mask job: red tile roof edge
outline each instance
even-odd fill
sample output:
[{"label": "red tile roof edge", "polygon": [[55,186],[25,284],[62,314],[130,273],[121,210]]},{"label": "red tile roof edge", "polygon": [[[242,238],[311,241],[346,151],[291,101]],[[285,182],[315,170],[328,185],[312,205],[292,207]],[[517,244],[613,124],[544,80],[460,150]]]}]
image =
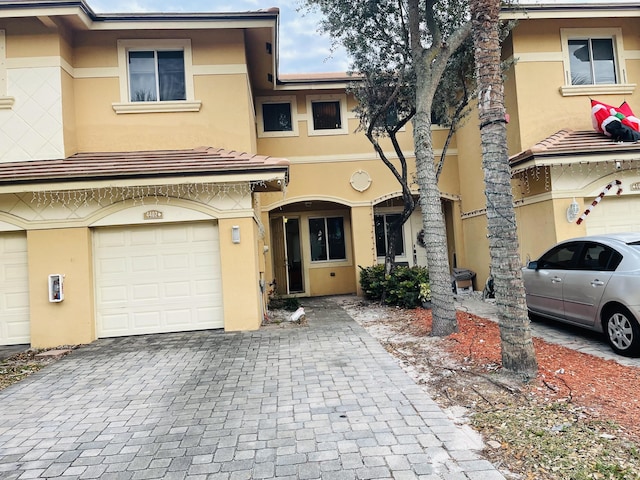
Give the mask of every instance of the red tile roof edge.
[{"label": "red tile roof edge", "polygon": [[199,147],[194,149],[184,150],[153,150],[122,152],[81,152],[64,159],[48,160],[38,160],[0,163],[0,184],[19,183],[37,183],[85,180],[83,179],[134,178],[164,176],[172,177],[190,175],[244,173],[271,171],[287,172],[290,163],[287,159],[208,147]]},{"label": "red tile roof edge", "polygon": [[538,142],[528,149],[511,156],[509,159],[510,164],[514,166],[539,157],[551,157],[555,156],[605,154],[616,152],[637,151],[640,153],[640,142],[633,143],[627,142],[623,143],[615,142],[609,137],[601,133],[591,130],[576,131],[569,129],[563,129]]}]

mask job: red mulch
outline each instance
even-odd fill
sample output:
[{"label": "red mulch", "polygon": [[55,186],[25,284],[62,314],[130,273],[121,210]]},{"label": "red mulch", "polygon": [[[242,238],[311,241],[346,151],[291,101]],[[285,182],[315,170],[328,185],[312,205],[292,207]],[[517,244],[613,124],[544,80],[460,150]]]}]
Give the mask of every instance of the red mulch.
[{"label": "red mulch", "polygon": [[[611,360],[607,360],[586,354],[558,345],[549,343],[539,338],[533,338],[539,370],[538,375],[530,390],[542,398],[552,400],[564,399],[587,408],[600,419],[614,421],[636,436],[640,436],[640,368],[625,366]],[[497,323],[465,312],[457,311],[458,332],[448,336],[446,343],[448,351],[460,361],[485,370],[495,370],[501,363],[500,335]],[[431,330],[431,310],[416,309],[412,311],[413,319],[412,326],[414,334],[428,334]]]}]

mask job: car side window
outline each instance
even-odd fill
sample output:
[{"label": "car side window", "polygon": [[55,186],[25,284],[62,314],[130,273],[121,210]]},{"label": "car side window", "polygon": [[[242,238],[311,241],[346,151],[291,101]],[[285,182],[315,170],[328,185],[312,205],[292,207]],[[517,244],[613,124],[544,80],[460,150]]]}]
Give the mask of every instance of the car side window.
[{"label": "car side window", "polygon": [[592,242],[587,242],[578,262],[578,269],[583,270],[606,271],[615,271],[623,256],[608,246]]},{"label": "car side window", "polygon": [[603,245],[595,243],[587,242],[578,261],[578,269],[583,270],[587,270],[602,271],[608,262],[611,251]]},{"label": "car side window", "polygon": [[622,255],[618,252],[605,246],[606,255],[603,251],[603,257],[601,260],[601,266],[600,270],[605,271],[615,271],[618,266],[622,260]]},{"label": "car side window", "polygon": [[580,250],[581,243],[576,242],[560,245],[555,247],[543,255],[538,262],[538,268],[549,269],[576,269],[576,260],[577,254]]}]

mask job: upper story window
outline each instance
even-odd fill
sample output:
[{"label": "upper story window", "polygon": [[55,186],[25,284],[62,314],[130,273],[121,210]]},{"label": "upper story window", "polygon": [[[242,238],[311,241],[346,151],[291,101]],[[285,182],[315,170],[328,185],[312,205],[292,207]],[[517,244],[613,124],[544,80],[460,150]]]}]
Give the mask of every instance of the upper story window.
[{"label": "upper story window", "polygon": [[161,51],[157,50],[145,51],[130,50],[128,54],[129,74],[129,87],[130,101],[135,102],[186,100],[184,57],[184,52],[180,50],[176,51]]},{"label": "upper story window", "polygon": [[621,28],[596,28],[592,29],[561,29],[561,34],[565,75],[565,84],[560,90],[565,96],[574,95],[621,94],[633,92],[635,85],[628,84],[622,33]]},{"label": "upper story window", "polygon": [[202,102],[195,100],[193,79],[191,43],[189,39],[140,39],[136,40],[117,40],[120,84],[120,102],[112,104],[116,113],[140,113],[190,111],[199,111]]},{"label": "upper story window", "polygon": [[609,38],[596,39],[596,38],[569,40],[568,45],[570,58],[571,80],[571,85],[612,84],[616,84],[616,69],[613,45],[613,40]]},{"label": "upper story window", "polygon": [[333,130],[342,128],[340,109],[340,101],[317,101],[312,102],[313,130]]},{"label": "upper story window", "polygon": [[293,130],[292,120],[291,105],[290,103],[273,103],[269,104],[263,104],[264,132],[287,132]]},{"label": "upper story window", "polygon": [[347,115],[346,95],[341,94],[339,95],[315,95],[307,96],[307,114],[308,132],[309,136],[318,135],[348,134]]},{"label": "upper story window", "polygon": [[258,133],[259,137],[299,136],[298,127],[296,96],[277,96],[275,97],[257,97],[256,102]]}]

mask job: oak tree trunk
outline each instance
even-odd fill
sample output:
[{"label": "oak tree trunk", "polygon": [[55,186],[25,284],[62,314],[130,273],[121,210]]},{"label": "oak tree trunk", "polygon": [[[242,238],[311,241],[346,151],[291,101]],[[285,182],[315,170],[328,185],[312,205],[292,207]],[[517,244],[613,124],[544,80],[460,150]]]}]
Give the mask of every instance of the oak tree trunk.
[{"label": "oak tree trunk", "polygon": [[[431,128],[431,99],[434,95],[428,90],[434,87],[434,83],[429,81],[430,75],[425,71],[418,79],[416,86],[416,114],[413,120],[413,124],[417,177],[420,194],[419,202],[422,213],[424,236],[432,298],[432,336],[445,336],[457,331],[456,309],[454,305],[448,256],[446,231],[436,173]],[[416,65],[416,70],[423,67]]]}]

